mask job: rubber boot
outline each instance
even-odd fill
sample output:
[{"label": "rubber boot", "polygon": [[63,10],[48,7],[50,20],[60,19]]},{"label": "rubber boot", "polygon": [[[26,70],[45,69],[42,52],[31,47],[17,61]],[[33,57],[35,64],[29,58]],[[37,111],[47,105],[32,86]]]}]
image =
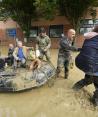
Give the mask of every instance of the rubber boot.
[{"label": "rubber boot", "polygon": [[94,105],[98,107],[98,91],[97,89],[94,93],[93,97],[93,101]]},{"label": "rubber boot", "polygon": [[74,84],[73,88],[72,86],[73,90],[78,91],[84,87],[85,86],[84,79],[81,80]]},{"label": "rubber boot", "polygon": [[68,79],[69,73],[70,72],[66,72],[64,78],[67,79]]}]

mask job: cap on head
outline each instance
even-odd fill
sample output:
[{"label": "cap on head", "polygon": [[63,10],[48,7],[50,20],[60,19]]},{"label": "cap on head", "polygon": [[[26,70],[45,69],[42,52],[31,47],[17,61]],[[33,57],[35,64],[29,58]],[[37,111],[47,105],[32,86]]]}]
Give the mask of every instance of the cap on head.
[{"label": "cap on head", "polygon": [[44,27],[41,27],[39,31],[41,33],[46,33],[46,31]]}]

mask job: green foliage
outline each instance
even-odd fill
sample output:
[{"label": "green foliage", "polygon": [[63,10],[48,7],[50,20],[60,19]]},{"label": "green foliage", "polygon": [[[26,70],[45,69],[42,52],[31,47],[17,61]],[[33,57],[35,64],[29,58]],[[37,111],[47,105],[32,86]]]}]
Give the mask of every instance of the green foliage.
[{"label": "green foliage", "polygon": [[54,15],[55,15],[56,7],[57,3],[56,5],[57,1],[58,0],[36,0],[35,6],[36,4],[37,10],[38,12],[36,13],[40,14],[38,15],[47,19],[53,19]]},{"label": "green foliage", "polygon": [[84,0],[86,1],[82,0],[58,0],[58,5],[61,12],[61,14],[65,15],[66,17],[69,21],[73,27],[74,28],[77,30],[79,26],[80,20],[84,13],[86,13],[89,7],[92,7],[90,6],[94,5],[94,3],[98,0]]},{"label": "green foliage", "polygon": [[91,17],[92,15],[92,19],[95,19],[97,14],[95,13],[97,12],[96,9],[92,8],[89,10],[90,12]]},{"label": "green foliage", "polygon": [[26,31],[26,36],[30,35],[29,34],[29,30],[31,26],[31,22],[35,19],[42,17],[46,18],[47,19],[52,19],[55,13],[54,13],[56,6],[56,0],[3,0],[1,6],[4,9],[2,10],[4,11],[0,12],[1,16],[0,15],[1,19],[10,17],[14,20],[18,22],[22,29]]},{"label": "green foliage", "polygon": [[[48,19],[53,19],[57,12],[57,10],[60,11],[61,14],[66,16],[66,17],[73,27],[74,28],[77,30],[79,26],[80,20],[83,15],[88,9],[89,7],[94,6],[96,5],[97,7],[98,3],[97,0],[84,0],[86,1],[80,0],[2,0],[2,3],[0,3],[0,18],[1,20],[5,18],[6,19],[8,18],[6,17],[10,17],[14,20],[18,22],[22,29],[26,31],[26,35],[28,36],[29,34],[29,30],[31,26],[31,23],[32,21],[41,17]],[[94,11],[92,15],[95,16],[95,12]]]},{"label": "green foliage", "polygon": [[36,17],[36,8],[34,4],[35,4],[35,0],[3,0],[1,6],[3,8],[3,12],[1,13],[4,17],[5,19],[4,11],[5,13],[7,18],[10,17],[14,20],[18,22],[22,29],[26,31],[26,36],[30,35],[29,34],[29,30],[31,26],[31,22],[34,17]]}]

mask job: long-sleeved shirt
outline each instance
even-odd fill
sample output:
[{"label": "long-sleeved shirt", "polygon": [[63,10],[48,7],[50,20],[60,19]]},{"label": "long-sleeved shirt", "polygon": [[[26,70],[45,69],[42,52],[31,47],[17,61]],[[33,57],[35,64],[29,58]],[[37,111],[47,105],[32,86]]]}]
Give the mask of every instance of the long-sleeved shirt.
[{"label": "long-sleeved shirt", "polygon": [[59,46],[59,55],[66,57],[69,57],[71,53],[69,52],[73,51],[76,51],[78,49],[76,47],[72,46],[72,42],[70,41],[69,40],[67,37],[63,37],[60,41]]},{"label": "long-sleeved shirt", "polygon": [[43,50],[46,49],[48,50],[51,46],[51,40],[50,39],[47,35],[43,37],[39,36],[38,36],[36,40],[38,47],[37,49],[45,51]]}]

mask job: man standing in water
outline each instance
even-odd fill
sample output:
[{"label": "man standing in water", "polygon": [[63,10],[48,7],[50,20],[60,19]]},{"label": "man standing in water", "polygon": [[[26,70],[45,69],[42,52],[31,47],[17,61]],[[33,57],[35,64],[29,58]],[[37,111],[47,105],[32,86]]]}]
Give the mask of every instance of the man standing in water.
[{"label": "man standing in water", "polygon": [[75,36],[75,30],[73,29],[69,29],[66,36],[63,35],[65,34],[63,34],[59,44],[59,51],[58,55],[57,68],[57,77],[60,77],[60,74],[63,68],[64,68],[64,78],[67,79],[69,74],[69,64],[71,57],[71,51],[75,51],[78,49],[76,47],[72,46],[72,42]]}]

